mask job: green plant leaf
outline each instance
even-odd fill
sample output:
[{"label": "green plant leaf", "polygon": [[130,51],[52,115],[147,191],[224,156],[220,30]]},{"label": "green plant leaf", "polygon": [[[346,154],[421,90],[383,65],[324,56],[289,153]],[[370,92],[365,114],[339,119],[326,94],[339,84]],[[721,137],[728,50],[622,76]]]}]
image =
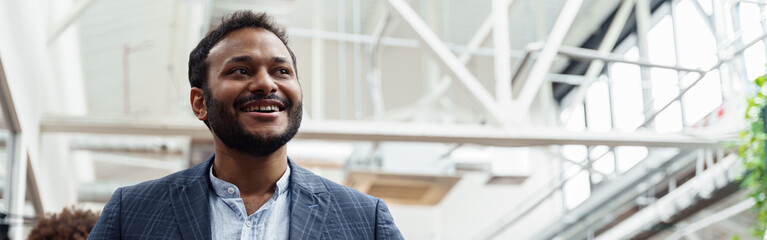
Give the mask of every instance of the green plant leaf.
[{"label": "green plant leaf", "polygon": [[758,77],[753,81],[758,85],[756,86],[762,87],[764,85],[765,81],[767,81],[764,76],[760,76]]}]

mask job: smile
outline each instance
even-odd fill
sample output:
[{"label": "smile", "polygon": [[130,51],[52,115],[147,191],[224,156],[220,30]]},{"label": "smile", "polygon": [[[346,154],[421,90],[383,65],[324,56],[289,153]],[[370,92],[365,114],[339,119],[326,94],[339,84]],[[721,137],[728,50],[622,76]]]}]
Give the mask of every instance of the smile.
[{"label": "smile", "polygon": [[281,109],[276,105],[267,105],[263,106],[248,106],[241,108],[241,111],[248,112],[259,112],[268,113],[280,111],[284,110],[285,109]]}]

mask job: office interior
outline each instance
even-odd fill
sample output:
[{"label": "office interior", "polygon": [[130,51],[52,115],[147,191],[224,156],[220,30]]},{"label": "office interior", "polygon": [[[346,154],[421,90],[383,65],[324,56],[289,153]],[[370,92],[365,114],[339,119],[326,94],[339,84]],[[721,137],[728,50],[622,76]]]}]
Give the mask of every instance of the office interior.
[{"label": "office interior", "polygon": [[303,90],[303,123],[296,137],[288,144],[288,155],[299,165],[329,179],[385,200],[405,239],[703,239],[753,238],[752,227],[758,222],[753,200],[740,185],[745,169],[734,145],[747,125],[747,98],[762,93],[753,80],[767,72],[767,2],[754,0],[230,0],[0,0],[0,190],[0,213],[12,239],[24,239],[39,217],[72,206],[100,211],[116,189],[167,175],[204,161],[213,152],[211,132],[191,112],[187,71],[188,53],[228,13],[244,9],[269,13],[286,28],[297,62],[299,80]]}]

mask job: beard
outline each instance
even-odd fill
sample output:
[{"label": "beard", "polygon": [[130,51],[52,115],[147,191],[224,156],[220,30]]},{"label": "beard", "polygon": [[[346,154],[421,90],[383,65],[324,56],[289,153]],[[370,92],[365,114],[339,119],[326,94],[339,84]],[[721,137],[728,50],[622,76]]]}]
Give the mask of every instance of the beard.
[{"label": "beard", "polygon": [[268,99],[274,99],[280,101],[285,107],[288,117],[288,126],[284,131],[275,135],[262,135],[254,134],[246,130],[244,126],[236,117],[236,112],[227,111],[223,102],[210,96],[209,91],[204,91],[205,99],[205,103],[208,109],[208,122],[212,132],[229,148],[249,154],[253,156],[260,157],[270,155],[283,146],[293,138],[299,129],[302,118],[302,103],[300,100],[294,110],[292,102],[274,95],[254,95],[237,98],[232,106],[235,111],[239,111],[239,106],[251,100]]}]

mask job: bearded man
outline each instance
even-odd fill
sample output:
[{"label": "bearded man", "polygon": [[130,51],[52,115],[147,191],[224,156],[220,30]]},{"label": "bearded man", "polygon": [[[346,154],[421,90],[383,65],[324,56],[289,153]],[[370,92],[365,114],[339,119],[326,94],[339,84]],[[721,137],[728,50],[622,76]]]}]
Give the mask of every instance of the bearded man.
[{"label": "bearded man", "polygon": [[88,239],[403,239],[383,201],[320,177],[302,168],[289,159],[286,152],[286,144],[297,132],[302,118],[302,90],[297,76],[296,57],[288,46],[285,31],[266,14],[247,11],[239,11],[224,18],[221,25],[206,35],[191,53],[189,62],[190,100],[194,115],[206,124],[214,138],[214,154],[206,161],[198,165],[165,177],[116,190],[90,235]]}]

